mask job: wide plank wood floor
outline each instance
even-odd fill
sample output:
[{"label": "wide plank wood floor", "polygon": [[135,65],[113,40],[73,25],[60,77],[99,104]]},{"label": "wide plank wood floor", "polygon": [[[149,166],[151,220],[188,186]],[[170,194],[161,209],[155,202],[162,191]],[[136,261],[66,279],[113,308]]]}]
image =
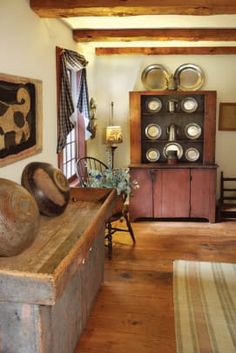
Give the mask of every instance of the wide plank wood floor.
[{"label": "wide plank wood floor", "polygon": [[113,257],[111,261],[106,260],[105,267],[105,280],[96,300],[87,325],[76,349],[76,353],[176,353],[175,342],[172,276],[172,264],[174,259],[186,259],[227,262],[236,262],[236,220],[213,224],[198,222],[138,222],[133,224],[137,242],[134,247],[130,238],[126,233],[115,233],[114,238]]}]

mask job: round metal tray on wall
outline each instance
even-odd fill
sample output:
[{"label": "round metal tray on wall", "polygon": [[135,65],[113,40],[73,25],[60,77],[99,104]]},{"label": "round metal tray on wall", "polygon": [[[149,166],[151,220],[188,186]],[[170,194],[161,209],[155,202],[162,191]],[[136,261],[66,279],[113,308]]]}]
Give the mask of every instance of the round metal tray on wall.
[{"label": "round metal tray on wall", "polygon": [[197,65],[187,63],[189,64],[183,64],[179,66],[176,70],[174,74],[174,78],[177,84],[177,88],[180,90],[187,91],[185,90],[194,91],[200,89],[203,85],[205,81],[205,76],[203,70]]},{"label": "round metal tray on wall", "polygon": [[167,89],[168,85],[169,74],[165,67],[159,64],[151,64],[144,69],[141,75],[141,79],[144,87],[148,90],[162,90]]}]

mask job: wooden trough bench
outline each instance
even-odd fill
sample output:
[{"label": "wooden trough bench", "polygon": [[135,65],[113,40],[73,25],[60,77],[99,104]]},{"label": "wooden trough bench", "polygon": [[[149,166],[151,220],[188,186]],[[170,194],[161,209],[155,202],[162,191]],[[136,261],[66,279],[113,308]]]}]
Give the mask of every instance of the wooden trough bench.
[{"label": "wooden trough bench", "polygon": [[115,198],[115,192],[107,189],[87,189],[76,188],[71,190],[71,199],[64,213],[59,216],[51,218],[42,216],[40,222],[40,229],[36,239],[31,247],[16,257],[0,258],[0,353],[73,353],[80,335],[84,327],[96,295],[103,280],[104,262],[104,233],[105,221],[110,215],[111,206]]}]

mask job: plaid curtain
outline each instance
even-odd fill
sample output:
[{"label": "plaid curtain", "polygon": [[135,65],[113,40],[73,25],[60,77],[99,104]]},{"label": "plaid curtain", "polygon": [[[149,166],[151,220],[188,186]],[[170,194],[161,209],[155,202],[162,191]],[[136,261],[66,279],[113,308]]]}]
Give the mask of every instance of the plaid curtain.
[{"label": "plaid curtain", "polygon": [[74,112],[74,108],[71,91],[69,79],[67,71],[68,67],[69,68],[75,71],[81,71],[79,70],[85,71],[84,67],[89,63],[86,60],[82,55],[70,50],[63,50],[60,58],[61,66],[61,79],[60,96],[59,109],[58,138],[57,151],[58,153],[62,151],[66,144],[66,140],[67,136],[74,127],[73,123],[71,122],[70,118]]},{"label": "plaid curtain", "polygon": [[87,81],[86,70],[84,67],[81,72],[80,80],[79,83],[79,87],[78,91],[79,93],[78,98],[77,107],[79,111],[88,122],[89,120],[88,126],[85,128],[90,132],[91,132],[90,125],[90,118],[89,99]]}]

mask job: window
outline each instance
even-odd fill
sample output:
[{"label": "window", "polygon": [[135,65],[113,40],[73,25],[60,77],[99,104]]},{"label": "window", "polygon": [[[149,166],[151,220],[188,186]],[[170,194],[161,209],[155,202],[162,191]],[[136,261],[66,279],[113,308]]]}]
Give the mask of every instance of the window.
[{"label": "window", "polygon": [[[84,118],[79,112],[76,107],[78,98],[78,90],[81,74],[80,76],[80,71],[67,68],[66,72],[69,79],[69,83],[74,109],[75,110],[72,116],[74,123],[74,127],[67,136],[65,146],[62,151],[58,153],[58,165],[59,167],[70,182],[76,179],[75,166],[76,160],[81,157],[85,155],[85,127]],[[57,77],[58,105],[58,109],[59,111],[60,84],[61,80],[60,73],[61,75],[60,60],[60,53],[63,51],[57,47]]]},{"label": "window", "polygon": [[76,137],[76,132],[75,134],[76,129],[74,128],[69,134],[67,137],[66,145],[64,149],[63,148],[62,168],[64,175],[68,178],[66,179],[71,179],[75,174],[75,164],[77,157],[76,148],[77,144]]},{"label": "window", "polygon": [[[77,150],[78,142],[78,134],[76,134],[76,132],[78,128],[78,124],[76,122],[75,128],[67,135],[66,144],[62,152],[62,158],[60,167],[67,178],[69,180],[73,179],[75,175],[75,165],[78,155],[78,148]],[[78,85],[77,84],[77,72],[74,71],[70,69],[67,69],[67,72],[70,84],[71,91],[72,93],[72,97],[75,109],[76,109],[76,105],[77,89]],[[77,116],[77,111],[75,110],[74,116]]]}]

